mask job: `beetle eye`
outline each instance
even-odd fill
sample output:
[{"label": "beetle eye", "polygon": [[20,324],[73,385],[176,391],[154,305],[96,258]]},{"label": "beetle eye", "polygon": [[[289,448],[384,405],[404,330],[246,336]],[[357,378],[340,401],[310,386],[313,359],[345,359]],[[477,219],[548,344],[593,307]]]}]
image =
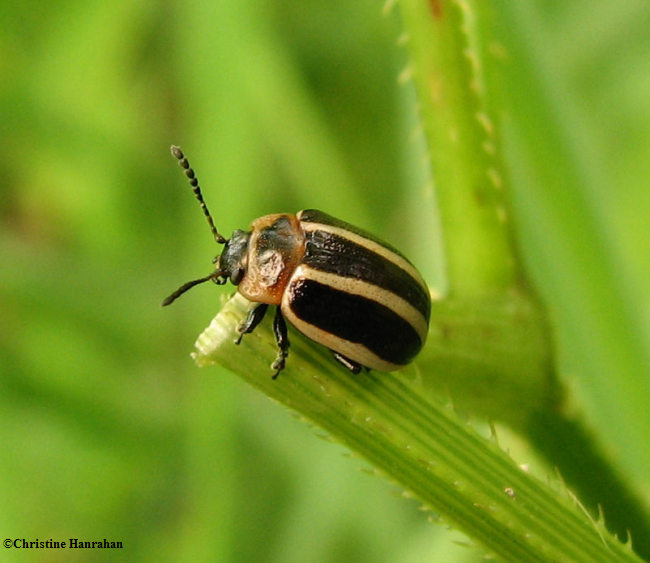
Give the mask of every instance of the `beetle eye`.
[{"label": "beetle eye", "polygon": [[231,283],[235,285],[238,285],[241,281],[244,275],[245,271],[245,270],[240,268],[233,272],[230,276]]}]

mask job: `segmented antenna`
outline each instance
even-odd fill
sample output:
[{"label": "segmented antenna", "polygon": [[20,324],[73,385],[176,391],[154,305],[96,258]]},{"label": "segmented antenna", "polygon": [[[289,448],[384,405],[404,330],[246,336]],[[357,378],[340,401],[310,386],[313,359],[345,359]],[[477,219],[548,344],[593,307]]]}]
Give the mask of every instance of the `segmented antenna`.
[{"label": "segmented antenna", "polygon": [[198,201],[210,227],[212,233],[217,243],[224,244],[228,241],[218,232],[211,215],[203,198],[199,183],[194,171],[191,167],[180,147],[172,145],[171,150],[172,155],[178,160],[179,164],[183,169],[195,196]]},{"label": "segmented antenna", "polygon": [[183,294],[196,285],[206,282],[210,280],[215,279],[215,273],[211,273],[211,274],[205,277],[195,280],[186,283],[170,295],[162,302],[162,306],[168,306]]}]

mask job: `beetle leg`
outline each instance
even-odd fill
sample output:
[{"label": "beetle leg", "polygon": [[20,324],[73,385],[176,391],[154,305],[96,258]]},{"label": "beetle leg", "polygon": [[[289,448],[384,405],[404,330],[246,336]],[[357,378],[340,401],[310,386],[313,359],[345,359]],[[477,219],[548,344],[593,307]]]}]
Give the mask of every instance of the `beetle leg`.
[{"label": "beetle leg", "polygon": [[343,355],[333,350],[330,350],[337,361],[354,374],[359,374],[363,366],[359,363],[355,361],[350,359]]},{"label": "beetle leg", "polygon": [[268,308],[267,304],[262,303],[257,305],[249,311],[246,318],[240,323],[236,329],[239,335],[235,342],[238,345],[241,341],[244,334],[249,334],[257,327],[264,317]]},{"label": "beetle leg", "polygon": [[284,368],[287,355],[288,357],[289,342],[287,326],[279,306],[276,308],[273,326],[274,333],[279,350],[276,358],[271,367],[275,372],[272,378],[275,379]]}]

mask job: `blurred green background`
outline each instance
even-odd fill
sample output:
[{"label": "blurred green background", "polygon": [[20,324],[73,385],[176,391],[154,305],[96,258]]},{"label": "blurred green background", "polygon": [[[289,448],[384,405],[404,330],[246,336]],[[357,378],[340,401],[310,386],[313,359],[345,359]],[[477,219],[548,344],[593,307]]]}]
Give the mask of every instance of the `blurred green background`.
[{"label": "blurred green background", "polygon": [[[0,534],[2,538],[120,540],[126,549],[108,554],[136,560],[268,561],[364,561],[477,560],[479,553],[451,543],[461,536],[429,523],[415,502],[400,499],[400,489],[366,473],[363,460],[347,458],[342,448],[314,438],[316,432],[223,370],[196,368],[188,356],[195,338],[216,312],[225,290],[204,285],[167,310],[159,302],[183,282],[207,274],[217,248],[168,148],[173,142],[182,146],[197,172],[217,225],[226,235],[262,214],[318,207],[380,234],[411,255],[433,285],[442,285],[434,216],[412,86],[398,81],[407,64],[397,10],[382,16],[382,4],[374,0],[347,2],[221,0],[217,2],[85,2],[70,0],[51,4],[4,2],[0,9],[0,446],[4,455],[0,477]],[[506,9],[552,90],[573,147],[580,148],[581,162],[599,181],[576,197],[583,206],[569,211],[567,233],[587,217],[598,233],[599,246],[591,249],[616,276],[619,292],[610,306],[630,321],[612,337],[632,341],[636,356],[619,358],[615,341],[609,360],[646,370],[650,347],[649,264],[650,164],[650,8],[643,2],[561,2]],[[607,394],[588,379],[597,362],[583,362],[589,351],[572,343],[577,322],[563,306],[579,288],[554,264],[541,227],[553,220],[552,201],[516,185],[524,254],[557,320],[560,353],[568,381],[591,424],[637,487],[643,485],[644,465],[635,466],[634,457],[650,455],[621,446],[617,413],[603,409]],[[0,558],[58,561],[59,553],[42,550],[26,553],[4,550]],[[90,555],[65,552],[66,559],[85,560]],[[598,270],[582,273],[598,284]]]}]

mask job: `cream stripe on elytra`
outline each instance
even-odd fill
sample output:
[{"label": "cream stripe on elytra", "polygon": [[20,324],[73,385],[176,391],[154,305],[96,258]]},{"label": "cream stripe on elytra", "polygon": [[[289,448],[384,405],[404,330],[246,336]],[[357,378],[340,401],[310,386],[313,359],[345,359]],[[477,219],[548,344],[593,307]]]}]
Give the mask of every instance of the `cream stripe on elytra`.
[{"label": "cream stripe on elytra", "polygon": [[427,319],[418,310],[405,300],[392,292],[362,280],[348,278],[314,269],[302,263],[294,272],[292,279],[302,279],[311,280],[340,291],[366,298],[376,302],[391,310],[410,324],[423,342],[426,338],[428,327]]},{"label": "cream stripe on elytra", "polygon": [[339,237],[346,239],[379,255],[399,267],[406,272],[422,286],[428,295],[429,290],[426,284],[417,270],[403,257],[382,245],[362,235],[357,234],[343,228],[333,226],[321,223],[302,221],[301,224],[302,229],[306,232],[322,231],[331,233]]}]

